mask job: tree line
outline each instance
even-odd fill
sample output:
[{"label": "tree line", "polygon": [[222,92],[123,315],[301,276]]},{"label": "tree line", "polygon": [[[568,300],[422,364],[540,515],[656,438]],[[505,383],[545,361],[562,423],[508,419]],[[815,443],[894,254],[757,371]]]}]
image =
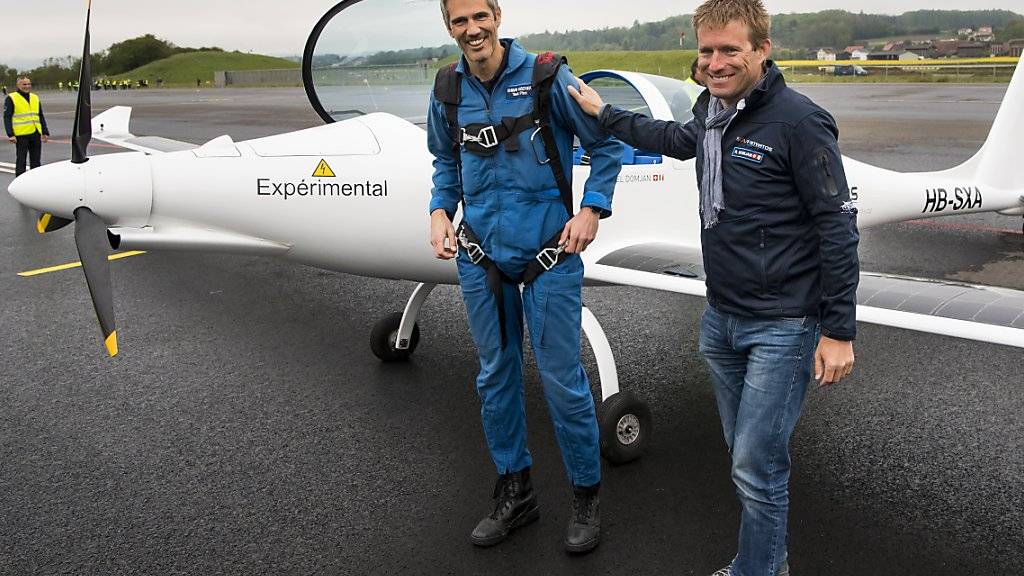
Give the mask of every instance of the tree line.
[{"label": "tree line", "polygon": [[[823,47],[844,47],[859,41],[878,38],[947,33],[965,27],[993,26],[999,40],[1001,29],[1007,29],[1011,38],[1024,23],[1024,16],[1007,10],[977,10],[973,11],[923,10],[908,12],[897,16],[857,13],[840,10],[830,10],[814,13],[773,15],[771,34],[775,46],[781,49],[808,50]],[[532,50],[580,51],[623,50],[668,50],[680,48],[680,33],[686,33],[684,48],[696,48],[690,14],[642,24],[635,21],[632,26],[590,30],[531,34],[520,37],[520,41]]]},{"label": "tree line", "polygon": [[[91,70],[93,77],[116,76],[150,63],[176,54],[201,51],[224,51],[218,47],[203,47],[199,48],[179,47],[172,43],[158,38],[151,34],[141,36],[113,44],[107,49],[90,55]],[[66,82],[78,79],[81,58],[72,56],[46,58],[38,68],[20,71],[32,78],[34,84],[55,86],[59,82]],[[0,85],[14,86],[19,71],[0,63]]]}]

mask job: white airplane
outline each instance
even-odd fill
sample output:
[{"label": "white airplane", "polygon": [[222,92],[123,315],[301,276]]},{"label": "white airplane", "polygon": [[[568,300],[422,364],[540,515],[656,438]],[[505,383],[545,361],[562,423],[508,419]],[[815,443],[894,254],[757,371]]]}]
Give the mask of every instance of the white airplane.
[{"label": "white airplane", "polygon": [[[109,353],[117,351],[107,254],[109,249],[212,251],[272,256],[333,271],[418,282],[404,310],[380,320],[371,333],[371,350],[384,361],[407,359],[420,339],[416,321],[424,302],[435,285],[458,283],[454,262],[436,260],[428,243],[427,205],[431,190],[432,160],[422,127],[392,113],[376,112],[337,121],[323,101],[345,91],[318,85],[316,78],[330,75],[312,68],[314,49],[325,26],[352,2],[346,1],[333,8],[315,28],[306,49],[304,73],[312,103],[328,125],[238,143],[224,135],[201,146],[154,137],[136,137],[130,131],[131,108],[113,107],[89,121],[89,91],[79,94],[72,160],[43,166],[16,179],[8,189],[19,202],[44,213],[39,225],[41,233],[76,221],[76,240]],[[628,148],[615,195],[615,217],[603,222],[598,239],[583,253],[586,283],[636,286],[704,297],[703,277],[694,164]],[[1024,215],[1024,171],[1017,169],[1017,135],[1024,133],[1024,63],[1018,65],[987,141],[975,156],[957,168],[937,172],[899,173],[843,158],[861,228],[902,220],[991,211],[1012,215]],[[1024,348],[1024,291],[864,273],[858,291],[858,320]],[[618,464],[639,457],[650,439],[650,411],[642,400],[619,387],[613,352],[595,315],[584,307],[583,328],[596,356],[602,399],[600,422],[603,454]],[[607,101],[629,102],[656,118],[686,120],[690,101],[700,88],[677,80],[639,73],[605,70],[583,75],[584,81],[596,80]],[[87,158],[85,152],[90,136],[134,151]],[[574,173],[577,201],[589,169],[579,151]],[[367,236],[377,239],[374,251],[363,250]],[[90,86],[86,57],[80,85]],[[312,221],[331,222],[332,226],[309,226]],[[424,110],[428,85],[420,90]]]}]

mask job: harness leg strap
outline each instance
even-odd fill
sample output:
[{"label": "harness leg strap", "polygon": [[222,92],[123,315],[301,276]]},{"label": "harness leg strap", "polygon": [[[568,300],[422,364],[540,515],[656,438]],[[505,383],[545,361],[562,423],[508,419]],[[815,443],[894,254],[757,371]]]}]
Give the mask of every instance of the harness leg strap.
[{"label": "harness leg strap", "polygon": [[486,269],[486,279],[487,285],[494,297],[498,315],[498,323],[501,339],[501,347],[504,351],[507,345],[506,322],[506,317],[503,282],[501,272],[497,265],[493,264]]},{"label": "harness leg strap", "polygon": [[406,305],[396,338],[395,348],[399,350],[405,350],[409,348],[411,336],[420,311],[430,293],[436,285],[432,283],[419,283],[414,290]]},{"label": "harness leg strap", "polygon": [[616,365],[613,353],[604,331],[599,322],[587,306],[582,307],[582,327],[595,355],[599,376],[602,401],[619,392],[619,385]]}]

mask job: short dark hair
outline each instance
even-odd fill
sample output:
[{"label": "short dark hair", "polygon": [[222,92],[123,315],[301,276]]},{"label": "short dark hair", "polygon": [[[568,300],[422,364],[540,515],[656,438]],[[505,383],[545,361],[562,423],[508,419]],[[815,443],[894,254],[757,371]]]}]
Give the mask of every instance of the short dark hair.
[{"label": "short dark hair", "polygon": [[[443,19],[446,29],[451,29],[450,20],[450,15],[447,6],[447,0],[440,0],[440,6]],[[498,4],[498,0],[485,0],[492,13],[495,17],[500,9]]]},{"label": "short dark hair", "polygon": [[31,80],[31,78],[29,76],[25,75],[20,75],[17,77],[17,81],[26,80],[32,81]]}]

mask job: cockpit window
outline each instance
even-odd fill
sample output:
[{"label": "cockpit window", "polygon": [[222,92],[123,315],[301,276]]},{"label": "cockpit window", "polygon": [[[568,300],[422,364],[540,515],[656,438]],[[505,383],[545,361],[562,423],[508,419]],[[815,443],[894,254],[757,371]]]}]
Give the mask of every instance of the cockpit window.
[{"label": "cockpit window", "polygon": [[637,89],[631,84],[619,76],[602,74],[598,73],[591,79],[587,74],[587,84],[598,92],[604,102],[619,108],[651,117],[651,112],[647,102]]},{"label": "cockpit window", "polygon": [[[583,74],[583,79],[599,93],[604,101],[621,108],[652,117],[652,109],[664,110],[666,106],[673,119],[681,123],[686,123],[693,117],[692,108],[703,89],[701,86],[688,82],[644,73],[621,73],[609,71],[596,71]],[[667,119],[663,111],[658,117]]]},{"label": "cockpit window", "polygon": [[460,53],[453,40],[447,35],[436,0],[373,0],[349,4],[343,9],[336,7],[331,18],[311,37],[312,51],[307,47],[307,89],[323,109],[320,115],[335,121],[373,112],[388,112],[418,124],[425,124],[428,97],[438,68],[455,60]]},{"label": "cockpit window", "polygon": [[693,118],[692,108],[704,88],[696,84],[669,78],[651,75],[644,75],[652,82],[665,99],[669,106],[673,117],[677,122],[685,123]]}]

